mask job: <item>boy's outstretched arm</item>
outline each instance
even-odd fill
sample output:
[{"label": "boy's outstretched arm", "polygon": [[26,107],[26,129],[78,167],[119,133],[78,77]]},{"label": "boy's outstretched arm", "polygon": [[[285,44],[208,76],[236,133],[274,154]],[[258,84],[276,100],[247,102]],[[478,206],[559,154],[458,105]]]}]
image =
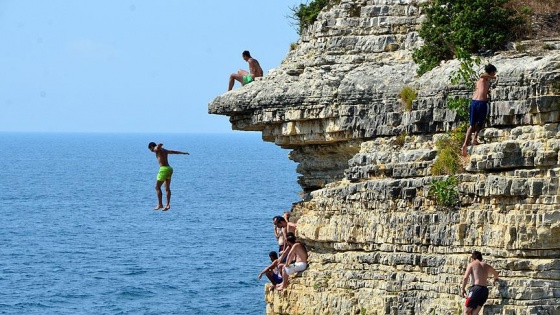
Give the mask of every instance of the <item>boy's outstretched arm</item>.
[{"label": "boy's outstretched arm", "polygon": [[190,153],[186,152],[171,150],[167,150],[167,153],[170,154],[179,154],[190,155],[188,154]]},{"label": "boy's outstretched arm", "polygon": [[275,268],[279,261],[278,260],[274,260],[269,266],[265,267],[262,271],[258,276],[258,279],[261,279],[262,275],[266,273],[267,271]]}]

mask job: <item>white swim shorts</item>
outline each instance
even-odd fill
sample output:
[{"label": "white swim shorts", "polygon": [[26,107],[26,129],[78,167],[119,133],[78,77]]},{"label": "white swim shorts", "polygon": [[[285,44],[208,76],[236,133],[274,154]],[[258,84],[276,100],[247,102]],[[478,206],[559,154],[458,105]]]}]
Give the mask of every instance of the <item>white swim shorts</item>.
[{"label": "white swim shorts", "polygon": [[304,271],[307,267],[307,263],[303,262],[296,262],[295,264],[289,265],[285,267],[286,273],[289,275],[295,274],[297,272]]}]

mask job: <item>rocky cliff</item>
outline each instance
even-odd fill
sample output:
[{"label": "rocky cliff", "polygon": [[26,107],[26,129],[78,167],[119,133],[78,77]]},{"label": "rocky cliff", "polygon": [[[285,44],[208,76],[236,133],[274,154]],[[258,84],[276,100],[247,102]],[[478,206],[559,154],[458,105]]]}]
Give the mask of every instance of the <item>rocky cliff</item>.
[{"label": "rocky cliff", "polygon": [[[484,314],[560,314],[560,196],[558,175],[560,171],[560,39],[551,38],[537,45],[548,47],[535,52],[512,50],[492,55],[488,60],[498,68],[499,79],[493,91],[487,126],[480,135],[485,143],[469,148],[469,155],[463,162],[464,170],[456,176],[460,204],[456,206],[438,206],[429,193],[433,183],[448,177],[432,175],[431,169],[439,152],[436,142],[459,125],[457,114],[446,107],[447,100],[456,96],[471,97],[466,87],[452,86],[448,77],[459,66],[457,61],[446,62],[419,78],[411,55],[413,49],[422,43],[416,32],[424,16],[417,0],[343,0],[323,11],[278,68],[251,84],[218,97],[209,104],[209,113],[229,116],[234,130],[261,131],[264,140],[292,150],[288,157],[298,163],[299,182],[305,197],[291,208],[298,224],[297,236],[310,249],[310,267],[283,292],[266,292],[267,314],[460,314],[464,300],[459,295],[461,279],[471,251],[478,250],[500,271],[501,282],[491,287]],[[409,110],[404,107],[399,95],[404,86],[411,86],[419,94]]]}]

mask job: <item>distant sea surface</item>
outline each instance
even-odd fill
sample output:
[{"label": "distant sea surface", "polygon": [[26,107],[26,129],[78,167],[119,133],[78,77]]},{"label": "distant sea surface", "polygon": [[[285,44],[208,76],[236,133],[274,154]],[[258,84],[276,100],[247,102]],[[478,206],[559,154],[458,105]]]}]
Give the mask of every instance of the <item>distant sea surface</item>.
[{"label": "distant sea surface", "polygon": [[[272,217],[290,209],[291,203],[298,200],[296,164],[287,158],[288,151],[261,140],[259,133],[203,134],[95,134],[51,133],[0,133],[0,215],[0,314],[265,314],[264,291],[265,277],[259,281],[256,276],[269,263],[268,252],[277,248],[273,234]],[[171,210],[166,212],[152,210],[156,204],[155,184],[158,164],[154,154],[146,148],[150,141],[163,142],[166,149],[188,151],[191,155],[169,155],[169,161],[173,169]]]}]

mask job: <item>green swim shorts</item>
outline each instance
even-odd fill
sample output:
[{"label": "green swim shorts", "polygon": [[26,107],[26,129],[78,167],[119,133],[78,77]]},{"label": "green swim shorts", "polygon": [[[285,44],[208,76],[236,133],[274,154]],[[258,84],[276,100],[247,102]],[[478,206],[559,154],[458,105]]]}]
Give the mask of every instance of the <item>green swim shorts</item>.
[{"label": "green swim shorts", "polygon": [[243,83],[244,85],[249,83],[255,80],[253,78],[251,75],[245,75],[247,76],[243,76]]},{"label": "green swim shorts", "polygon": [[164,181],[168,179],[171,179],[173,172],[173,171],[172,167],[168,166],[160,166],[159,173],[158,171],[157,177],[157,181]]}]

